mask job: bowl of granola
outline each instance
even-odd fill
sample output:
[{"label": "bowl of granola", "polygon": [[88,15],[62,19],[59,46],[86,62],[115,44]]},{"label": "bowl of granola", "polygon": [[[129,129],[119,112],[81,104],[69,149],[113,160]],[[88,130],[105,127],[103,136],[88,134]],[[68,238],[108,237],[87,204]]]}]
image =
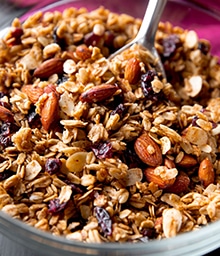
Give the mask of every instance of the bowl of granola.
[{"label": "bowl of granola", "polygon": [[35,8],[20,18],[15,18],[7,32],[0,42],[0,182],[0,231],[12,240],[36,251],[41,255],[157,255],[161,253],[165,255],[201,255],[219,247],[220,209],[219,163],[220,105],[220,78],[219,51],[220,39],[214,36],[220,27],[219,12],[185,1],[168,1],[156,34],[155,45],[166,71],[166,79],[155,71],[156,61],[147,50],[136,44],[112,59],[107,57],[134,38],[138,31],[146,4],[142,0],[121,2],[97,0],[98,1],[60,1],[40,9]]}]

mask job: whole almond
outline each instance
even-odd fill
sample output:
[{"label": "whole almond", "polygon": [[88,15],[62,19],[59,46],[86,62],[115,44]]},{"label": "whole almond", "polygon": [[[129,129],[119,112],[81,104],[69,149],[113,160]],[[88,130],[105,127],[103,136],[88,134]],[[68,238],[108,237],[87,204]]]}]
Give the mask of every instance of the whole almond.
[{"label": "whole almond", "polygon": [[2,120],[4,122],[13,122],[14,120],[13,113],[8,109],[3,106],[0,106],[0,120]]},{"label": "whole almond", "polygon": [[150,166],[155,167],[161,165],[162,161],[162,152],[158,144],[145,132],[141,135],[141,136],[137,138],[134,144],[134,149],[139,158],[146,164]]},{"label": "whole almond", "polygon": [[63,73],[63,66],[64,60],[60,58],[54,58],[45,61],[37,68],[35,70],[33,75],[38,78],[40,78],[44,79],[49,77],[54,74],[58,74],[59,75]]},{"label": "whole almond", "polygon": [[212,163],[209,158],[205,158],[200,164],[198,172],[199,181],[200,180],[202,184],[205,188],[212,183],[214,183],[215,177],[215,175]]},{"label": "whole almond", "polygon": [[155,168],[151,167],[149,167],[144,170],[144,175],[146,179],[148,182],[152,182],[156,184],[157,184],[160,189],[164,189],[169,187],[174,184],[175,180],[175,178],[169,179],[164,179],[160,176],[155,174]]},{"label": "whole almond", "polygon": [[81,45],[76,48],[76,52],[75,53],[77,58],[83,61],[85,61],[85,60],[90,58],[92,53],[89,48],[85,45]]},{"label": "whole almond", "polygon": [[197,161],[193,156],[185,154],[181,160],[181,161],[177,163],[177,165],[184,168],[188,168],[193,167],[197,165]]},{"label": "whole almond", "polygon": [[58,109],[59,105],[58,102],[59,100],[55,92],[51,92],[48,94],[48,98],[47,98],[41,111],[41,122],[43,127],[47,132],[50,128],[52,123],[56,122],[58,117]]},{"label": "whole almond", "polygon": [[21,89],[22,92],[26,93],[30,101],[35,104],[38,100],[40,96],[44,93],[44,89],[40,87],[36,87],[32,85],[24,85]]},{"label": "whole almond", "polygon": [[129,60],[126,65],[125,68],[124,78],[131,84],[135,84],[136,83],[140,80],[141,72],[140,62],[137,58],[133,58]]},{"label": "whole almond", "polygon": [[97,86],[96,86],[86,91],[81,94],[80,99],[82,102],[86,102],[88,103],[104,101],[105,100],[111,98],[118,89],[118,87],[114,85],[108,84],[102,84]]},{"label": "whole almond", "polygon": [[180,194],[187,191],[188,188],[190,183],[190,179],[186,173],[184,172],[179,172],[178,176],[176,178],[174,183],[169,187],[165,189],[167,193],[168,192],[171,193]]}]

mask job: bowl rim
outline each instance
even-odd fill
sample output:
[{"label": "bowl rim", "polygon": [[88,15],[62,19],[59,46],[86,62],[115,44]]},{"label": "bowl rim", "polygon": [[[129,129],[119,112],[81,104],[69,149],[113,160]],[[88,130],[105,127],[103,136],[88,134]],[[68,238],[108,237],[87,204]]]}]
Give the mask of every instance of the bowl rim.
[{"label": "bowl rim", "polygon": [[[71,252],[78,248],[93,250],[95,256],[97,252],[102,252],[107,251],[111,252],[117,251],[117,255],[121,255],[120,252],[127,250],[130,252],[143,252],[147,250],[147,256],[151,252],[159,249],[159,253],[163,251],[166,256],[177,249],[175,244],[180,244],[182,249],[185,249],[182,254],[175,254],[175,256],[180,255],[187,255],[184,253],[190,252],[190,255],[201,255],[201,252],[206,253],[219,247],[215,242],[219,241],[220,237],[220,221],[213,222],[197,230],[187,232],[179,234],[177,236],[169,238],[164,238],[160,240],[150,240],[146,243],[133,243],[129,242],[119,243],[114,242],[102,243],[85,243],[68,239],[63,236],[55,236],[49,233],[28,225],[17,219],[13,219],[4,212],[0,211],[0,230],[4,231],[4,235],[13,240],[16,238],[15,242],[22,243],[26,247],[34,249],[33,244],[29,244],[22,238],[27,238],[34,242],[36,249],[39,246],[44,246],[65,252]],[[195,243],[199,243],[200,247],[193,254],[191,250]],[[13,227],[13,235],[8,229]],[[213,235],[211,237],[207,237],[208,233]],[[213,241],[211,241],[213,237],[217,238]],[[166,250],[169,250],[168,254],[166,254]],[[70,251],[66,251],[66,249],[71,249]],[[138,255],[146,255],[144,254],[135,254]],[[126,254],[130,256],[134,254]],[[62,247],[66,248],[64,251]],[[160,246],[158,248],[158,242]]]}]

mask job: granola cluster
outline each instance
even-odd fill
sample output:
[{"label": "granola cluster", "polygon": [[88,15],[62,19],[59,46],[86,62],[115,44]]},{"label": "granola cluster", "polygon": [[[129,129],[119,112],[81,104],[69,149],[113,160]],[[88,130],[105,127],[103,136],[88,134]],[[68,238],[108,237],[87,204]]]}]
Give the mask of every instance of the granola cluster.
[{"label": "granola cluster", "polygon": [[86,242],[134,242],[173,237],[180,233],[199,229],[203,226],[220,219],[220,187],[219,183],[220,171],[219,153],[220,115],[220,66],[217,58],[211,54],[209,41],[199,39],[196,32],[173,26],[169,23],[160,23],[156,37],[156,46],[166,71],[167,80],[155,71],[155,60],[147,50],[138,45],[133,46],[112,59],[108,59],[109,55],[135,37],[142,21],[125,14],[115,14],[101,6],[96,10],[89,12],[83,8],[79,9],[69,8],[62,12],[35,13],[22,24],[18,18],[14,20],[9,32],[0,42],[0,209],[11,216],[39,229],[57,235],[61,235],[69,239]]}]

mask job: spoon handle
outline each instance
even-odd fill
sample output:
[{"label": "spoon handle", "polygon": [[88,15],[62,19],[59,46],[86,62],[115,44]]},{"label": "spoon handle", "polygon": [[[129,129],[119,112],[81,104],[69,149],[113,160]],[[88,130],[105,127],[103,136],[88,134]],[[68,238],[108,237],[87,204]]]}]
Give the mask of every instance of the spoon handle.
[{"label": "spoon handle", "polygon": [[133,44],[138,43],[144,46],[145,48],[151,50],[149,51],[153,53],[154,57],[155,55],[158,59],[158,55],[154,47],[155,36],[161,16],[167,2],[167,0],[149,0],[148,3],[143,20],[142,19],[142,24],[140,28],[138,33],[134,39],[127,44],[125,45],[114,53],[110,55],[108,59],[112,59],[113,58],[125,50],[133,45]]},{"label": "spoon handle", "polygon": [[142,24],[136,38],[136,42],[137,41],[147,48],[154,45],[155,37],[155,36],[162,13],[167,2],[167,0],[149,0],[149,2],[143,19]]}]

